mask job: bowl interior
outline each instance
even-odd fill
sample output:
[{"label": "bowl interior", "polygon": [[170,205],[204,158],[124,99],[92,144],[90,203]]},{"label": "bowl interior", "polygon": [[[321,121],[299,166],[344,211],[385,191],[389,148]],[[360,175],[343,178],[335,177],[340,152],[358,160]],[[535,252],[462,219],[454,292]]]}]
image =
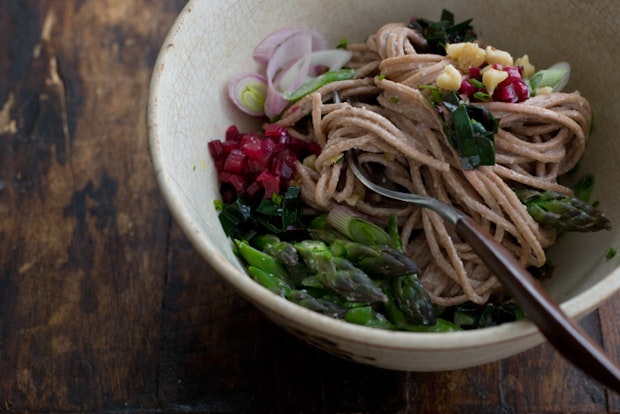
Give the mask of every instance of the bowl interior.
[{"label": "bowl interior", "polygon": [[[384,23],[409,20],[412,15],[438,19],[443,8],[453,11],[458,22],[473,17],[473,25],[490,44],[518,56],[527,53],[538,69],[563,60],[571,62],[572,74],[568,89],[577,89],[590,100],[594,112],[595,126],[580,172],[593,172],[597,179],[594,196],[615,225],[614,230],[592,234],[567,234],[551,249],[550,258],[556,267],[554,277],[545,284],[551,294],[571,316],[581,316],[592,310],[620,287],[619,259],[605,260],[607,250],[620,247],[620,207],[620,188],[616,183],[616,160],[620,158],[620,141],[614,138],[620,128],[619,105],[613,92],[620,87],[620,78],[613,70],[618,67],[620,52],[617,40],[620,30],[610,10],[615,6],[614,0],[585,2],[546,1],[537,3],[535,8],[526,0],[494,2],[493,8],[485,1],[398,1],[384,2],[353,0],[302,0],[294,2],[193,0],[189,2],[167,37],[154,70],[148,114],[152,156],[160,187],[172,214],[196,248],[217,271],[246,297],[279,323],[292,330],[310,332],[315,343],[330,337],[356,341],[366,347],[380,346],[388,341],[403,349],[473,348],[527,337],[505,352],[482,358],[483,362],[518,352],[542,340],[533,326],[527,322],[470,332],[438,336],[409,333],[388,333],[331,320],[286,302],[256,285],[244,272],[219,224],[213,202],[218,196],[218,185],[207,147],[208,141],[222,138],[227,127],[235,123],[243,130],[257,129],[260,125],[231,106],[226,96],[226,80],[234,74],[258,68],[250,56],[258,41],[274,30],[285,27],[309,27],[324,33],[334,44],[346,37],[350,42],[362,41]],[[469,358],[467,365],[482,363],[479,356]],[[413,362],[406,369],[417,368]]]}]

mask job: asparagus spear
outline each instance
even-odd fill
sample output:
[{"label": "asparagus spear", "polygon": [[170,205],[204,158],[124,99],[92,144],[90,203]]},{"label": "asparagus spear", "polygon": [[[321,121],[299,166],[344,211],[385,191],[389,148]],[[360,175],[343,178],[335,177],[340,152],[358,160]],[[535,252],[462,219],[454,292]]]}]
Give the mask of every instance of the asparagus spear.
[{"label": "asparagus spear", "polygon": [[385,245],[379,245],[367,246],[360,243],[344,241],[342,247],[346,253],[346,257],[358,267],[369,274],[378,276],[395,277],[419,273],[419,268],[415,262],[405,255],[392,247]]},{"label": "asparagus spear", "polygon": [[400,236],[398,225],[398,220],[395,214],[391,214],[388,219],[388,223],[386,231],[389,236],[389,244],[392,248],[396,249],[401,252],[404,252],[404,248]]},{"label": "asparagus spear", "polygon": [[537,222],[543,226],[552,227],[559,231],[564,232],[572,231],[581,232],[591,232],[611,229],[611,222],[600,210],[576,197],[573,197],[553,191],[548,190],[543,192],[530,189],[519,189],[515,191],[519,198],[526,207],[529,213]]},{"label": "asparagus spear", "polygon": [[344,314],[347,312],[348,308],[336,304],[328,300],[314,297],[306,291],[293,288],[290,284],[276,274],[272,274],[254,266],[248,266],[248,271],[254,280],[255,280],[268,289],[279,295],[284,297],[294,303],[319,313],[336,318],[343,318]]},{"label": "asparagus spear", "polygon": [[271,234],[265,234],[254,237],[254,243],[267,254],[272,256],[282,263],[286,267],[290,281],[296,285],[300,285],[304,279],[314,274],[312,270],[308,268],[300,258],[298,253],[295,247],[292,243],[280,240],[278,236]]},{"label": "asparagus spear", "polygon": [[273,234],[264,234],[255,237],[254,243],[266,253],[274,257],[288,267],[295,267],[299,265],[300,261],[295,247],[290,243],[281,241],[279,237]]},{"label": "asparagus spear", "polygon": [[260,269],[268,273],[288,277],[288,273],[284,265],[274,257],[264,252],[253,247],[246,241],[236,239],[235,243],[237,246],[239,253],[249,265]]},{"label": "asparagus spear", "polygon": [[414,325],[426,325],[428,326],[436,324],[436,316],[430,298],[417,277],[413,274],[409,274],[401,277],[393,278],[390,283],[394,301],[406,318],[407,322]]},{"label": "asparagus spear", "polygon": [[300,290],[294,289],[285,297],[289,300],[306,308],[325,315],[340,319],[344,317],[345,313],[349,310],[349,308],[342,306],[328,300],[321,298],[317,298],[313,296],[305,290]]},{"label": "asparagus spear", "polygon": [[382,314],[376,311],[371,305],[352,308],[345,313],[344,318],[347,322],[354,323],[360,325],[391,330],[396,329],[396,326],[391,322]]},{"label": "asparagus spear", "polygon": [[333,255],[328,247],[324,242],[315,240],[305,240],[294,244],[300,255],[308,267],[316,273],[315,276],[324,287],[340,294],[348,300],[352,301],[372,303],[375,302],[384,302],[388,299],[381,290],[366,273],[355,267],[352,263],[345,259]]},{"label": "asparagus spear", "polygon": [[390,245],[390,237],[388,233],[380,227],[370,222],[356,213],[352,210],[346,207],[340,205],[333,208],[327,215],[327,222],[328,224],[351,240],[368,245]]}]

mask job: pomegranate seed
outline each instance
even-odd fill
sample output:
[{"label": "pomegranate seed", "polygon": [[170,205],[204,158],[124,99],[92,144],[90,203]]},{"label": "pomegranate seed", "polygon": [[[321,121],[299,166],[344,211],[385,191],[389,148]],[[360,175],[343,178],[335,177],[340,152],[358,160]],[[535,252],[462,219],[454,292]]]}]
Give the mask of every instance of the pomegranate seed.
[{"label": "pomegranate seed", "polygon": [[477,91],[477,89],[469,80],[465,79],[464,78],[461,82],[461,87],[460,85],[459,93],[467,96],[470,97]]}]

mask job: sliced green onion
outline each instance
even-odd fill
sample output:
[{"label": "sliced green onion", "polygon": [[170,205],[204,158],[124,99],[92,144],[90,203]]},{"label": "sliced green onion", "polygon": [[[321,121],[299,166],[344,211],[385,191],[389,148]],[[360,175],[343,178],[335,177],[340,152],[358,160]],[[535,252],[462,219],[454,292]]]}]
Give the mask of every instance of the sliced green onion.
[{"label": "sliced green onion", "polygon": [[327,220],[330,225],[336,230],[356,242],[368,245],[390,245],[391,240],[389,234],[380,227],[364,219],[351,210],[343,206],[337,206],[328,213]]},{"label": "sliced green onion", "polygon": [[545,87],[551,87],[554,92],[559,92],[565,87],[568,82],[570,75],[570,65],[566,62],[559,62],[546,69],[538,71],[528,79],[526,81],[530,87],[530,91],[534,94],[537,89]]},{"label": "sliced green onion", "polygon": [[488,102],[492,101],[492,96],[489,94],[484,92],[478,91],[473,94],[473,98],[476,100],[483,102]]},{"label": "sliced green onion", "polygon": [[355,74],[355,69],[341,69],[326,72],[316,77],[309,80],[296,90],[284,94],[284,99],[292,102],[296,102],[305,96],[332,82],[351,79]]}]

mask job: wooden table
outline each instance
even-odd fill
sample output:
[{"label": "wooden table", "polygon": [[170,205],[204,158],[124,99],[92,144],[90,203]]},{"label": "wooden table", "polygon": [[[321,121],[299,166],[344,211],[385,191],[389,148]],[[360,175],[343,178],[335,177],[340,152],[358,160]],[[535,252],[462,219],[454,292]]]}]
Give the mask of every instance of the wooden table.
[{"label": "wooden table", "polygon": [[[185,0],[0,0],[0,412],[175,412],[432,413],[619,412],[620,399],[574,369],[547,344],[499,362],[460,371],[433,373],[396,372],[360,365],[333,357],[299,341],[271,323],[222,281],[196,252],[173,222],[157,188],[148,151],[145,113],[151,71],[162,41]],[[620,331],[614,317],[620,313],[620,294],[582,321],[585,329],[620,361]]]}]

